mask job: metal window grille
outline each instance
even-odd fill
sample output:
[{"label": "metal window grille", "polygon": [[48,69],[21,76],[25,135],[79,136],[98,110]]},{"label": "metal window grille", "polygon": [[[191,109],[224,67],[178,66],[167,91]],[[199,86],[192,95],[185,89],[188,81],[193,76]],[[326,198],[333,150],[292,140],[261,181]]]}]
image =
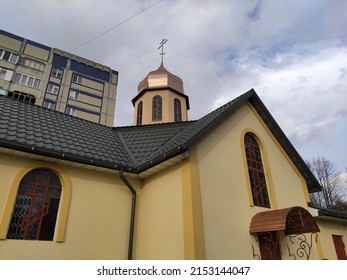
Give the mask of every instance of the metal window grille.
[{"label": "metal window grille", "polygon": [[267,232],[262,232],[257,234],[257,236],[259,244],[261,257],[262,260],[282,260],[281,256],[279,240],[278,233],[277,231],[271,231]]},{"label": "metal window grille", "polygon": [[245,136],[244,142],[248,168],[250,181],[252,192],[253,202],[255,206],[265,207],[270,208],[270,202],[268,194],[265,175],[261,156],[261,152],[258,143],[253,135],[248,132]]},{"label": "metal window grille", "polygon": [[55,226],[62,189],[61,183],[59,178],[56,174],[49,170],[43,169],[36,169],[26,174],[21,181],[19,187],[6,239],[42,240],[53,240]]}]

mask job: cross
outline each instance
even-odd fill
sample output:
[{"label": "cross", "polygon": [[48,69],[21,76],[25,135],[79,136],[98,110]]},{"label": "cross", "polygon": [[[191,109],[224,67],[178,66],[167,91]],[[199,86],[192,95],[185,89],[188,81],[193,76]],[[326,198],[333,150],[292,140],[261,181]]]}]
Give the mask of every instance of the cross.
[{"label": "cross", "polygon": [[161,58],[161,65],[163,65],[163,56],[165,53],[163,52],[164,44],[169,40],[167,39],[162,39],[162,40],[159,47],[157,48],[160,49],[161,47],[161,54],[160,52]]}]

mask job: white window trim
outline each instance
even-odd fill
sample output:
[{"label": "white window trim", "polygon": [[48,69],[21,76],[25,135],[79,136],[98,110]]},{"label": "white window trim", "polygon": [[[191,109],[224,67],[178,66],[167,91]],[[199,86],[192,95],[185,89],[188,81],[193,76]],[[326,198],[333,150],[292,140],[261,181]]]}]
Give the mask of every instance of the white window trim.
[{"label": "white window trim", "polygon": [[61,78],[63,75],[63,70],[58,68],[52,67],[51,76],[58,78]]},{"label": "white window trim", "polygon": [[47,87],[47,92],[52,94],[57,95],[59,94],[59,91],[60,87],[49,83]]},{"label": "white window trim", "polygon": [[[32,76],[27,75],[22,73],[17,72],[15,75],[14,82],[22,85],[38,89],[40,85],[41,80],[39,78]],[[18,74],[18,76],[20,76],[18,80],[19,81],[15,81]]]},{"label": "white window trim", "polygon": [[24,58],[20,58],[24,60],[20,62],[20,63],[29,68],[34,69],[40,71],[44,71],[44,66],[46,66],[42,63],[38,61],[25,57]]},{"label": "white window trim", "polygon": [[5,79],[7,74],[7,69],[0,67],[0,79]]},{"label": "white window trim", "polygon": [[66,107],[65,112],[67,114],[72,116],[76,116],[77,110],[76,108],[68,107]]},{"label": "white window trim", "polygon": [[77,90],[71,89],[70,88],[69,95],[69,99],[78,101],[79,99],[79,92]]},{"label": "white window trim", "polygon": [[[1,49],[0,49],[2,52],[0,54],[0,59],[2,59],[11,63],[16,64],[18,61],[19,55],[12,53],[12,52]],[[7,52],[11,54],[10,55],[8,59],[5,59],[3,58],[5,53]]]},{"label": "white window trim", "polygon": [[54,110],[56,105],[55,103],[47,100],[44,100],[43,105],[43,107],[49,109]]},{"label": "white window trim", "polygon": [[72,76],[72,81],[75,83],[81,84],[82,82],[82,77],[79,75],[74,73]]}]

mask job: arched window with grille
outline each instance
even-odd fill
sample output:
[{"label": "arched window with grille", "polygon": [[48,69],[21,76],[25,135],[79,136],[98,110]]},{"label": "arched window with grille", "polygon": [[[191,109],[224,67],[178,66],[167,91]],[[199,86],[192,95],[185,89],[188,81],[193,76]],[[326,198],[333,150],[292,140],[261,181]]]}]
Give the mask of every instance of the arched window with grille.
[{"label": "arched window with grille", "polygon": [[162,119],[162,100],[161,96],[157,95],[153,97],[152,104],[152,121],[161,121]]},{"label": "arched window with grille", "polygon": [[140,101],[137,108],[137,120],[136,124],[139,125],[143,124],[142,123],[142,119],[143,107],[143,103],[144,102]]},{"label": "arched window with grille", "polygon": [[271,208],[270,203],[268,192],[263,164],[262,160],[261,151],[258,142],[254,136],[250,133],[246,133],[244,139],[245,150],[247,162],[250,183],[253,201],[253,205],[262,207]]},{"label": "arched window with grille", "polygon": [[34,169],[27,173],[20,182],[7,234],[7,239],[38,240],[53,240],[59,206],[62,190],[62,185],[59,177],[53,171],[46,169]]},{"label": "arched window with grille", "polygon": [[179,99],[177,98],[175,98],[174,101],[174,120],[175,122],[179,122],[182,121],[181,107],[181,103]]}]

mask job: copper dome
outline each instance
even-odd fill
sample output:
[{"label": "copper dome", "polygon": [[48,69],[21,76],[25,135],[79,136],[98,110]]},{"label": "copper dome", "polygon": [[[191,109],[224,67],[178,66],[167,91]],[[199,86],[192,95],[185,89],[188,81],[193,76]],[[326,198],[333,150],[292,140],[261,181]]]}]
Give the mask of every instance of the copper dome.
[{"label": "copper dome", "polygon": [[182,79],[175,75],[171,73],[161,64],[159,68],[156,70],[151,72],[139,83],[138,88],[138,93],[142,93],[144,91],[151,89],[169,88],[179,93],[184,94],[183,82]]}]

